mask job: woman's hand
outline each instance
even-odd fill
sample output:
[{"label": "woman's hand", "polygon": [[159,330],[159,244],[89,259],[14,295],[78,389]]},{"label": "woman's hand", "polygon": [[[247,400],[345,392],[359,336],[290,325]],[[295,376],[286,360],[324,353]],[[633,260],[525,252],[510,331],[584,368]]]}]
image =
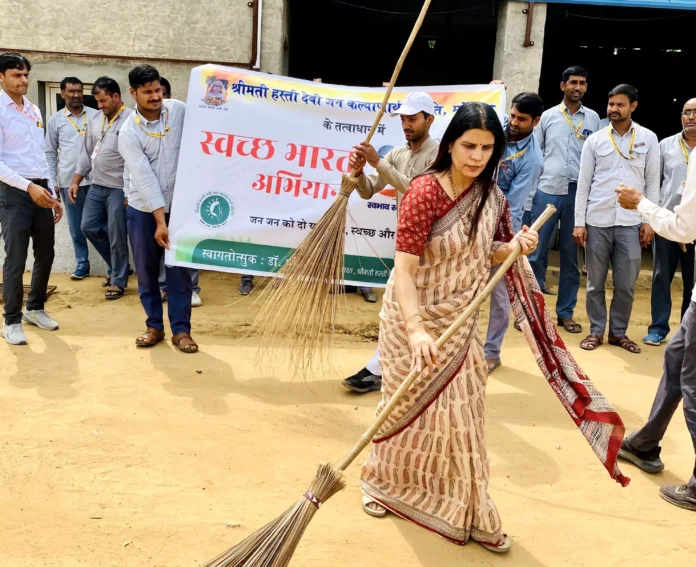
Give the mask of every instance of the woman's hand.
[{"label": "woman's hand", "polygon": [[412,361],[411,369],[415,368],[420,373],[424,369],[423,362],[424,360],[428,367],[433,372],[439,354],[435,341],[427,332],[422,322],[420,322],[416,325],[407,325]]},{"label": "woman's hand", "polygon": [[520,232],[515,235],[515,240],[521,243],[522,249],[521,255],[526,255],[530,254],[537,248],[538,242],[538,233],[530,229],[525,225]]}]

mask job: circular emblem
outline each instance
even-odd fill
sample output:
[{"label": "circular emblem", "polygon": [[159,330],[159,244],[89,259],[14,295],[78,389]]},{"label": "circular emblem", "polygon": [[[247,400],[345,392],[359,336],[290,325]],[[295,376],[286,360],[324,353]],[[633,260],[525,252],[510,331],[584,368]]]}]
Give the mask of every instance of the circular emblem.
[{"label": "circular emblem", "polygon": [[207,228],[216,229],[225,226],[234,215],[235,211],[235,207],[234,203],[228,195],[222,192],[216,191],[211,191],[204,194],[199,200],[196,206],[196,212],[200,223]]}]

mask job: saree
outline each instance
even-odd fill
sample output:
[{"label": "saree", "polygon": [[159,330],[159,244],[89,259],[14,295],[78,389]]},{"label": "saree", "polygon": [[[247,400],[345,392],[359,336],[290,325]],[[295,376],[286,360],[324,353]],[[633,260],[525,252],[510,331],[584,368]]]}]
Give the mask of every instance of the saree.
[{"label": "saree", "polygon": [[[403,396],[377,433],[361,474],[361,491],[392,512],[458,544],[466,544],[470,539],[495,544],[503,537],[501,518],[488,492],[490,469],[485,437],[485,392],[488,372],[476,312],[441,349],[433,372],[426,367],[407,394]],[[491,257],[496,248],[515,237],[507,200],[498,187],[489,194],[472,239],[472,215],[484,190],[477,182],[470,190],[433,222],[419,260],[416,277],[420,313],[429,334],[436,340],[483,289],[490,277]],[[512,308],[542,372],[563,405],[612,476],[623,485],[628,484],[615,463],[624,432],[620,417],[581,371],[556,332],[527,259],[521,256],[504,277]],[[386,287],[380,317],[379,343],[382,372],[382,398],[376,410],[379,414],[411,370],[411,357],[407,332],[395,291],[394,272]],[[409,191],[442,189],[434,175],[415,178]],[[414,206],[422,211],[428,205],[423,199]]]}]

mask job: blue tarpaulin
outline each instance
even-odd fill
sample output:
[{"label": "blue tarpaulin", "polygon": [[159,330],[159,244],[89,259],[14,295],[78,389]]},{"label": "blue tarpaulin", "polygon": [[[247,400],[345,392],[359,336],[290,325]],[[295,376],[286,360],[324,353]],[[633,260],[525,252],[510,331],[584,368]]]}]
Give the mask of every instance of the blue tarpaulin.
[{"label": "blue tarpaulin", "polygon": [[577,5],[595,5],[612,6],[629,7],[652,8],[671,9],[692,10],[696,10],[696,0],[544,0],[545,2],[550,3]]}]

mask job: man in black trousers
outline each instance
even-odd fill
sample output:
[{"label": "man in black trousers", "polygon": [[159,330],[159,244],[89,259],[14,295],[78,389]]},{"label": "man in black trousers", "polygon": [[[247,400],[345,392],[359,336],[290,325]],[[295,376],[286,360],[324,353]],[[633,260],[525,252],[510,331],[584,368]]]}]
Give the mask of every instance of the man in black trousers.
[{"label": "man in black trousers", "polygon": [[[0,223],[4,245],[3,284],[4,318],[2,336],[10,345],[27,345],[27,340],[22,326],[23,321],[49,331],[58,330],[58,325],[44,310],[49,279],[54,257],[55,225],[62,216],[62,207],[58,198],[49,187],[50,172],[45,154],[44,141],[44,124],[39,108],[26,98],[31,64],[25,57],[16,53],[0,54],[0,82],[2,86],[0,97]],[[22,312],[23,296],[23,280],[30,239],[33,243],[34,261],[30,291],[24,312]]]}]

